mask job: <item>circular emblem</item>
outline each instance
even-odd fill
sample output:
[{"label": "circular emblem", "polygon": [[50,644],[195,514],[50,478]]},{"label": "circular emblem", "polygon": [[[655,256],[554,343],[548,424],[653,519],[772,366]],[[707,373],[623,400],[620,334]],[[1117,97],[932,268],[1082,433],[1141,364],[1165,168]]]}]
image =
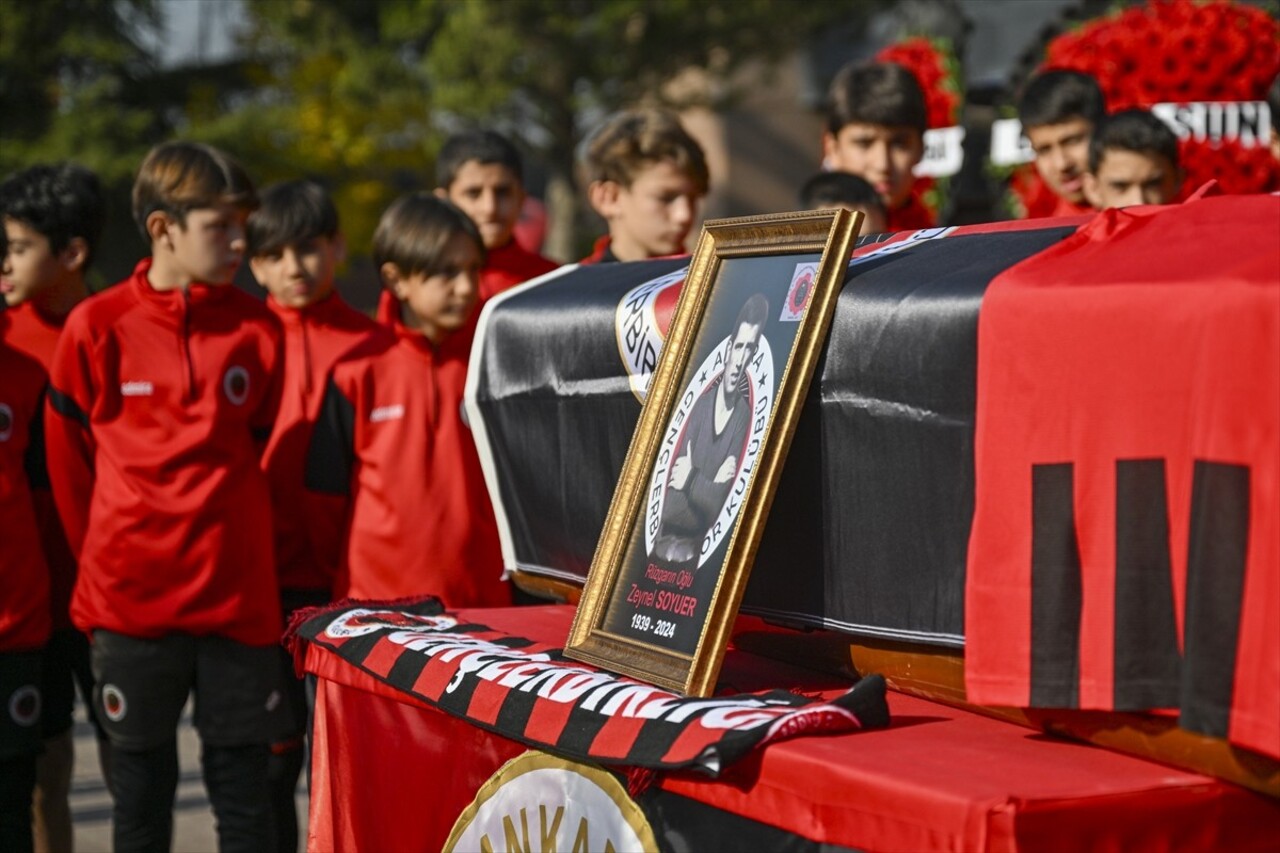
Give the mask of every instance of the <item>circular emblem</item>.
[{"label": "circular emblem", "polygon": [[8,404],[0,403],[0,441],[6,441],[11,437],[14,424],[14,417],[12,409]]},{"label": "circular emblem", "polygon": [[223,390],[229,401],[236,405],[243,405],[247,399],[250,388],[250,380],[248,372],[245,368],[237,365],[227,369],[223,379]]},{"label": "circular emblem", "polygon": [[458,624],[455,618],[448,616],[428,616],[389,610],[374,610],[359,608],[349,611],[325,629],[325,636],[336,639],[345,639],[367,635],[386,628],[409,630],[434,631],[448,631]]},{"label": "circular emblem", "polygon": [[619,303],[615,313],[615,330],[619,352],[629,377],[631,390],[638,400],[643,401],[672,321],[676,305],[687,271],[686,267],[644,283],[628,291]]},{"label": "circular emblem", "polygon": [[798,316],[803,313],[813,289],[813,272],[805,271],[796,281],[788,295],[788,301],[787,306],[790,312]]},{"label": "circular emblem", "polygon": [[20,726],[27,727],[34,725],[39,720],[42,702],[39,689],[34,685],[25,685],[20,687],[11,695],[8,708],[11,719]]},{"label": "circular emblem", "polygon": [[[562,759],[543,752],[530,751],[509,761],[482,785],[474,800],[458,818],[444,846],[444,851],[469,851],[511,849],[508,827],[528,827],[528,841],[541,840],[541,850],[593,850],[639,851],[659,849],[651,826],[639,806],[631,799],[617,777],[601,768]],[[523,849],[535,849],[530,843],[523,843]]]},{"label": "circular emblem", "polygon": [[124,694],[115,684],[105,684],[102,689],[102,703],[104,712],[108,719],[114,722],[118,722],[124,718],[127,712],[127,702]]},{"label": "circular emblem", "polygon": [[[697,567],[704,565],[724,538],[731,532],[742,503],[742,497],[755,467],[755,460],[759,455],[773,402],[774,370],[771,346],[767,338],[761,335],[755,357],[747,364],[747,392],[744,396],[751,418],[732,482],[715,521],[703,537],[699,550]],[[715,384],[723,376],[726,356],[732,340],[726,336],[695,370],[668,423],[650,481],[644,524],[646,553],[652,555],[667,496],[672,469],[693,409],[704,395],[715,392]]]}]

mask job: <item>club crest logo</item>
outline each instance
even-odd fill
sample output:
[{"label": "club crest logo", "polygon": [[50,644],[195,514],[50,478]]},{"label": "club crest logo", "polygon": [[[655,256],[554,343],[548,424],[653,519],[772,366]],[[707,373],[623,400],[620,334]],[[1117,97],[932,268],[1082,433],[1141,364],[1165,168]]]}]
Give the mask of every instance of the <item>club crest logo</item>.
[{"label": "club crest logo", "polygon": [[103,710],[107,718],[113,722],[119,722],[126,716],[128,706],[126,698],[122,690],[113,684],[104,684],[102,690],[102,702]]},{"label": "club crest logo", "polygon": [[825,703],[820,705],[799,709],[780,718],[770,725],[762,743],[767,743],[792,737],[808,731],[822,731],[826,730],[839,731],[861,728],[862,724],[857,715],[848,710],[835,705]]},{"label": "club crest logo", "polygon": [[39,719],[42,705],[40,690],[34,685],[24,685],[16,690],[10,697],[8,708],[11,719],[18,725],[22,727],[28,727],[34,725]]},{"label": "club crest logo", "polygon": [[335,639],[346,639],[367,635],[383,629],[447,631],[459,624],[455,618],[448,616],[427,616],[391,610],[353,609],[325,628],[325,636]]},{"label": "club crest logo", "polygon": [[797,322],[802,318],[812,296],[818,265],[814,262],[797,264],[779,320],[783,322]]},{"label": "club crest logo", "polygon": [[615,329],[619,352],[628,375],[632,393],[643,403],[674,314],[675,309],[688,268],[686,267],[637,286],[628,292],[618,305],[615,316]]},{"label": "club crest logo", "polygon": [[653,830],[639,805],[628,794],[616,776],[600,768],[570,761],[532,750],[506,763],[479,789],[474,800],[458,818],[444,846],[444,851],[521,850],[600,850],[633,851],[659,849]]},{"label": "club crest logo", "polygon": [[15,420],[12,408],[7,403],[0,403],[0,441],[5,441],[9,440],[12,434]]},{"label": "club crest logo", "polygon": [[229,401],[237,406],[242,405],[246,402],[250,389],[250,379],[248,371],[242,366],[236,365],[227,369],[223,378],[223,387],[224,393]]}]

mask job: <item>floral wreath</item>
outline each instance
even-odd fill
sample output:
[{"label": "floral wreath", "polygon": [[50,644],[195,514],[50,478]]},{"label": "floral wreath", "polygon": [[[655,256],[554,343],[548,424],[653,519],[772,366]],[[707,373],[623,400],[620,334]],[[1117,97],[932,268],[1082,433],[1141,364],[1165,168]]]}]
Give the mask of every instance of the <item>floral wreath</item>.
[{"label": "floral wreath", "polygon": [[[949,39],[915,36],[885,47],[874,56],[874,62],[891,62],[902,66],[913,74],[925,96],[926,116],[928,129],[952,127],[959,124],[963,99],[960,67]],[[942,205],[949,180],[924,177],[916,179],[915,191],[926,208],[935,216]]]},{"label": "floral wreath", "polygon": [[913,74],[925,95],[928,129],[956,126],[959,122],[962,100],[959,67],[949,40],[916,36],[891,45],[878,52],[873,59],[877,62],[891,62],[903,66]]},{"label": "floral wreath", "polygon": [[[1150,0],[1093,20],[1050,41],[1040,70],[1074,70],[1091,75],[1101,86],[1109,111],[1150,107],[1160,102],[1261,101],[1280,70],[1280,24],[1266,10],[1227,0]],[[1264,192],[1280,186],[1280,168],[1264,143],[1247,148],[1235,139],[1210,140],[1180,139],[1180,159],[1185,172],[1184,195],[1215,178],[1226,193]],[[1029,215],[1044,215],[1057,203],[1030,163],[1016,170],[1009,184],[1014,203]]]}]

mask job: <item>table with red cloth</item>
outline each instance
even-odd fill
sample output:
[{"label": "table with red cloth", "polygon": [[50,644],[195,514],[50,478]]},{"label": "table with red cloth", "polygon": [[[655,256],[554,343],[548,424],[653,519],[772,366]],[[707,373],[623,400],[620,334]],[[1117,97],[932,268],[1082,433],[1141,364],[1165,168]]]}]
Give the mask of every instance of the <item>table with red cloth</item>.
[{"label": "table with red cloth", "polygon": [[[890,727],[835,736],[809,736],[773,743],[729,767],[715,780],[691,774],[661,774],[637,797],[663,849],[705,849],[708,831],[722,849],[841,849],[883,850],[1280,849],[1280,802],[1215,779],[1049,736],[1040,732],[913,697],[890,692]],[[305,668],[317,677],[308,850],[441,850],[457,819],[500,767],[529,748],[442,712],[373,678],[323,647],[307,645]],[[778,687],[829,697],[848,688],[826,675],[773,662],[730,647],[720,681],[742,691]],[[461,611],[458,616],[537,641],[563,643],[573,617],[571,605]]]}]

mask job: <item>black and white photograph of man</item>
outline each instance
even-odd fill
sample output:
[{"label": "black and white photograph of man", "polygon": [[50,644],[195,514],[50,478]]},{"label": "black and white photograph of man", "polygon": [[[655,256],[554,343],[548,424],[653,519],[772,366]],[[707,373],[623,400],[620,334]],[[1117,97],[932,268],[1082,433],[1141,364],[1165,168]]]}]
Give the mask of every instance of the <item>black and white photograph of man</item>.
[{"label": "black and white photograph of man", "polygon": [[769,310],[767,299],[757,292],[745,302],[733,326],[722,373],[698,399],[689,415],[671,466],[659,530],[654,543],[653,556],[674,568],[696,568],[702,544],[724,504],[741,465],[752,415],[750,402],[748,366],[756,353]]}]

